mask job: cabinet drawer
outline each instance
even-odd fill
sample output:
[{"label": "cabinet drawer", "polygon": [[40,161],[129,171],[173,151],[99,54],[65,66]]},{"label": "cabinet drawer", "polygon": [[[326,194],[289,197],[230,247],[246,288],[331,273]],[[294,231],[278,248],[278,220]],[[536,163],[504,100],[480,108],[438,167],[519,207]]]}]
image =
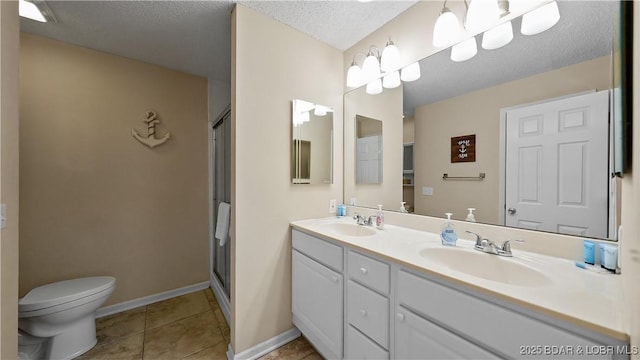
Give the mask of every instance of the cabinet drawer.
[{"label": "cabinet drawer", "polygon": [[343,248],[326,241],[312,236],[294,229],[292,232],[292,244],[293,248],[327,266],[341,272],[343,269]]},{"label": "cabinet drawer", "polygon": [[397,299],[398,303],[422,313],[431,321],[447,325],[448,328],[463,337],[484,345],[493,352],[507,358],[519,358],[523,356],[521,349],[521,345],[544,345],[564,347],[583,348],[595,345],[603,345],[554,326],[545,323],[498,305],[404,271],[399,271],[398,278]]},{"label": "cabinet drawer", "polygon": [[349,250],[348,257],[348,274],[350,278],[384,294],[388,294],[389,290],[390,272],[388,264],[382,262]]},{"label": "cabinet drawer", "polygon": [[375,341],[384,348],[388,350],[389,338],[389,300],[385,297],[352,281],[349,281],[347,291],[348,303],[347,312],[348,322]]},{"label": "cabinet drawer", "polygon": [[361,359],[389,359],[389,353],[374,342],[365,336],[353,327],[348,325],[346,348],[346,359],[360,360]]}]

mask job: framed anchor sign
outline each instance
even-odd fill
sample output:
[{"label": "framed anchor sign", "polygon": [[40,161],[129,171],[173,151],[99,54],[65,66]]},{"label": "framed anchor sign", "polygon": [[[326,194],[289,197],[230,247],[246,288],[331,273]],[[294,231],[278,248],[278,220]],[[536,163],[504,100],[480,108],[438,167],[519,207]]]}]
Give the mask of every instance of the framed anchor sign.
[{"label": "framed anchor sign", "polygon": [[170,134],[168,131],[162,138],[156,138],[155,134],[156,132],[156,125],[160,123],[157,114],[153,111],[146,111],[146,118],[142,121],[147,124],[147,137],[142,136],[134,129],[132,129],[132,136],[140,142],[148,147],[153,148],[162,144],[166,142],[170,138]]},{"label": "framed anchor sign", "polygon": [[466,162],[476,162],[476,136],[474,133],[473,135],[469,135],[454,137],[451,138],[451,163]]}]

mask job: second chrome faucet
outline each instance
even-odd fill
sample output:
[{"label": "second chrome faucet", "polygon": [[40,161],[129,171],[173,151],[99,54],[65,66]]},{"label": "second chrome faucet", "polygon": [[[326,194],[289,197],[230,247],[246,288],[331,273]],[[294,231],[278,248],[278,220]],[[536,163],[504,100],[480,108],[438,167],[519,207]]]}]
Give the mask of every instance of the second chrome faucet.
[{"label": "second chrome faucet", "polygon": [[518,240],[520,239],[512,240],[508,240],[504,241],[501,245],[497,245],[489,239],[484,238],[480,235],[474,232],[466,231],[468,233],[472,234],[476,236],[476,241],[474,247],[474,249],[485,252],[491,254],[508,257],[512,257],[513,255],[511,251],[511,241],[515,242],[524,243],[524,240]]}]

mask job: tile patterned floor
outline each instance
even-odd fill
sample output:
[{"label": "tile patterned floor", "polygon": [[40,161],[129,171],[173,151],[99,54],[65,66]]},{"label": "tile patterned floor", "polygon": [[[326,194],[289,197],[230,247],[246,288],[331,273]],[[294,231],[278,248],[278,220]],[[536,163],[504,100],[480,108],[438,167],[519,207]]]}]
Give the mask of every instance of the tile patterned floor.
[{"label": "tile patterned floor", "polygon": [[[215,359],[226,360],[227,347],[230,340],[230,330],[210,288],[98,319],[96,323],[96,332],[99,343],[92,349],[77,359],[82,360],[172,360],[176,359],[195,360]],[[322,359],[305,338],[301,337],[260,358],[260,360],[311,360]]]}]

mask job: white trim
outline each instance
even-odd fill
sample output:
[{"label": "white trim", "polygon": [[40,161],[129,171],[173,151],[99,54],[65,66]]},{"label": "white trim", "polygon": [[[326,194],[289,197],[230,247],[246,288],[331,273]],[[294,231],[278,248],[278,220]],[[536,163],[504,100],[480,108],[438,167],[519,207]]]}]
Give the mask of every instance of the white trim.
[{"label": "white trim", "polygon": [[96,312],[96,318],[99,318],[129,310],[142,306],[148,305],[157,302],[205,289],[209,287],[209,282],[202,282],[199,283],[172,290],[143,297],[120,303],[99,308]]},{"label": "white trim", "polygon": [[227,298],[222,286],[217,278],[212,271],[210,274],[210,286],[225,318],[230,327],[231,322],[230,309],[230,303],[228,298]]},{"label": "white trim", "polygon": [[301,333],[298,329],[294,327],[278,335],[252,347],[238,354],[234,353],[233,347],[229,344],[227,352],[227,360],[254,360],[300,337]]}]

